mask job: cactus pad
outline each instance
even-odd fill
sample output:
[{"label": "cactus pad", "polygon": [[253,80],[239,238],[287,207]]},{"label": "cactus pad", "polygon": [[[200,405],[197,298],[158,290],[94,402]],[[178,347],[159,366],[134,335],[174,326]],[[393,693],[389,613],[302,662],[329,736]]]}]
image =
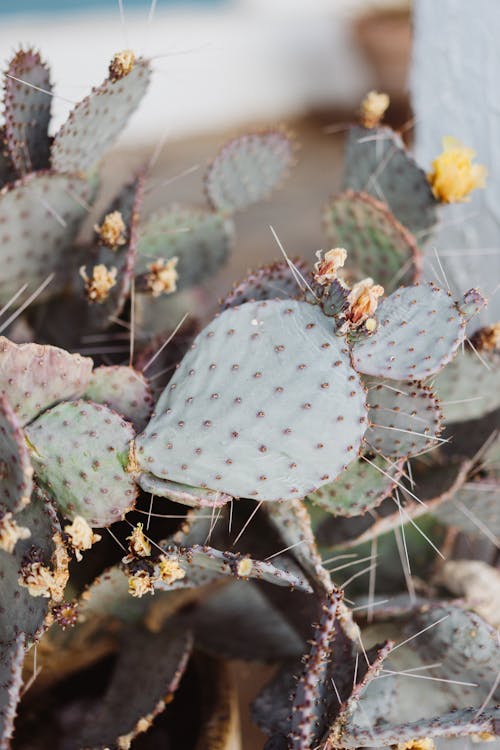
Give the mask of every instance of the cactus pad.
[{"label": "cactus pad", "polygon": [[174,257],[178,258],[176,269],[178,273],[177,288],[181,290],[199,283],[216,272],[225,261],[232,245],[233,229],[232,222],[217,213],[198,208],[186,207],[175,204],[169,208],[153,214],[140,228],[137,252],[138,252],[137,273],[146,273],[148,265],[158,259],[168,260]]},{"label": "cactus pad", "polygon": [[102,366],[97,368],[92,372],[86,389],[83,394],[84,398],[99,404],[103,404],[113,409],[133,424],[136,431],[142,430],[146,425],[153,407],[153,400],[148,382],[141,373],[128,366]]},{"label": "cactus pad", "polygon": [[58,275],[49,288],[52,292],[57,283],[61,283],[71,264],[71,246],[82,221],[87,215],[87,205],[92,199],[92,185],[79,177],[45,172],[28,175],[12,185],[4,187],[0,192],[0,209],[2,276],[0,283],[0,303],[5,305],[23,284],[37,285],[44,281],[52,271]]},{"label": "cactus pad", "polygon": [[11,512],[15,512],[21,509],[29,502],[32,490],[32,479],[33,471],[28,450],[25,443],[23,431],[9,402],[4,396],[0,396],[0,475],[2,480],[0,484],[0,509],[6,509]]},{"label": "cactus pad", "polygon": [[206,507],[217,507],[227,504],[233,497],[221,491],[217,491],[195,487],[157,478],[149,474],[140,474],[138,478],[138,483],[144,491],[159,497],[164,497],[176,502],[197,508]]},{"label": "cactus pad", "polygon": [[122,518],[124,514],[134,506],[137,488],[131,476],[126,470],[128,458],[129,445],[134,435],[131,425],[107,407],[84,401],[60,403],[44,413],[27,428],[35,471],[39,481],[47,488],[63,515],[71,519],[80,514],[92,526],[106,526]]},{"label": "cactus pad", "polygon": [[419,239],[422,235],[428,234],[437,221],[437,204],[424,171],[418,167],[406,150],[399,136],[389,128],[366,129],[358,126],[350,127],[348,135],[344,181],[344,186],[358,192],[366,192],[387,204],[391,212],[399,222]]},{"label": "cactus pad", "polygon": [[300,497],[333,479],[356,454],[366,427],[365,396],[358,377],[350,366],[348,353],[339,339],[332,334],[332,324],[318,308],[304,303],[284,300],[246,304],[224,312],[199,335],[158,402],[155,414],[146,429],[136,440],[136,458],[139,468],[158,477],[221,491],[235,496],[272,500]]},{"label": "cactus pad", "polygon": [[24,658],[24,635],[20,634],[17,638],[6,647],[1,649],[0,664],[0,750],[8,750],[10,742],[13,732],[17,706],[20,696],[22,685],[22,669]]},{"label": "cactus pad", "polygon": [[84,392],[90,378],[93,364],[91,359],[77,354],[71,354],[54,346],[44,346],[32,343],[18,345],[4,337],[0,337],[0,393],[6,396],[21,424],[25,424],[45,410],[59,401],[77,397]]},{"label": "cactus pad", "polygon": [[210,165],[205,176],[205,188],[209,201],[214,208],[226,214],[243,209],[265,198],[283,182],[294,162],[294,146],[292,140],[281,130],[266,131],[246,134],[230,141],[223,146]]},{"label": "cactus pad", "polygon": [[48,167],[50,155],[50,141],[48,131],[52,103],[50,75],[49,71],[39,54],[31,50],[27,51],[20,50],[11,60],[5,76],[4,112],[6,144],[12,161],[19,173],[23,174]]},{"label": "cactus pad", "polygon": [[[263,265],[248,273],[246,277],[234,285],[231,291],[221,304],[223,310],[241,305],[246,302],[273,299],[293,299],[300,295],[302,282],[297,279],[298,274],[294,274],[289,265],[286,261],[280,261],[267,265]],[[306,263],[297,257],[291,261],[303,277],[307,277],[308,271]]]},{"label": "cactus pad", "polygon": [[456,357],[436,378],[434,386],[441,400],[445,418],[447,422],[460,422],[477,418],[489,413],[500,406],[500,354],[496,353],[489,355],[486,351],[478,354],[467,346],[464,351],[458,353]]},{"label": "cactus pad", "polygon": [[436,514],[440,521],[450,526],[454,526],[471,535],[484,537],[484,528],[500,543],[500,515],[499,511],[500,495],[500,478],[487,477],[479,481],[471,481],[464,485],[449,502],[443,504],[437,509]]},{"label": "cactus pad", "polygon": [[400,289],[382,301],[377,310],[378,327],[373,334],[357,341],[353,347],[353,364],[358,372],[398,380],[413,380],[424,379],[436,373],[450,361],[464,338],[465,321],[449,294],[431,284],[423,284]]},{"label": "cactus pad", "polygon": [[164,710],[178,688],[190,657],[193,644],[191,633],[177,634],[165,630],[154,634],[136,627],[126,632],[122,639],[122,647],[109,684],[97,710],[93,708],[83,720],[76,733],[67,742],[68,750],[78,750],[89,747],[95,750],[112,747],[127,748],[133,739],[150,728],[156,716]]},{"label": "cactus pad", "polygon": [[308,496],[308,500],[335,516],[349,517],[363,515],[368,511],[377,507],[393,490],[402,474],[402,462],[397,463],[390,463],[381,456],[374,456],[369,463],[362,458],[355,459],[341,475],[333,482],[320,487],[316,492]]},{"label": "cactus pad", "polygon": [[368,445],[383,456],[394,458],[404,458],[420,454],[437,446],[437,440],[442,428],[442,422],[439,402],[429,387],[420,383],[389,381],[384,382],[368,380],[366,384],[370,426],[364,436]]},{"label": "cactus pad", "polygon": [[364,193],[357,193],[350,190],[332,199],[324,210],[324,221],[328,238],[332,246],[347,248],[348,254],[345,269],[356,281],[369,276],[383,286],[388,295],[402,284],[412,284],[419,280],[422,261],[420,252],[413,237],[392,215],[385,205]]},{"label": "cactus pad", "polygon": [[97,163],[123,130],[128,120],[139,104],[147,89],[151,73],[151,68],[148,62],[142,59],[137,61],[133,70],[119,81],[112,81],[109,77],[98,87],[93,89],[90,95],[77,104],[54,138],[52,149],[52,168],[61,173],[77,173],[88,172],[93,165]]},{"label": "cactus pad", "polygon": [[18,581],[21,567],[34,548],[41,558],[43,563],[54,568],[57,566],[56,548],[61,542],[56,540],[60,529],[56,515],[51,505],[36,494],[26,508],[15,515],[18,525],[29,529],[31,533],[30,537],[18,540],[12,554],[0,549],[0,574],[2,582],[2,608],[0,614],[0,644],[6,645],[23,633],[26,639],[26,646],[39,637],[44,628],[45,619],[48,614],[50,599],[40,596],[32,596],[27,587],[19,585]]}]

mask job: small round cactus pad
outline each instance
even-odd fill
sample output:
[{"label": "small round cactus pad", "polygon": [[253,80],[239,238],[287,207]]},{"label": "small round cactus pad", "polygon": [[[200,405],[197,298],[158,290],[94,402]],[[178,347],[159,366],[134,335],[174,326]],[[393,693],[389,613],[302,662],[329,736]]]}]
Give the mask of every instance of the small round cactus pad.
[{"label": "small round cactus pad", "polygon": [[267,500],[301,497],[334,478],[357,454],[367,422],[364,390],[357,374],[350,365],[349,352],[344,341],[334,335],[332,322],[315,306],[296,301],[275,300],[268,302],[249,303],[223,312],[199,335],[158,402],[154,416],[146,429],[136,440],[136,459],[141,470],[182,483],[217,489],[232,495]]}]

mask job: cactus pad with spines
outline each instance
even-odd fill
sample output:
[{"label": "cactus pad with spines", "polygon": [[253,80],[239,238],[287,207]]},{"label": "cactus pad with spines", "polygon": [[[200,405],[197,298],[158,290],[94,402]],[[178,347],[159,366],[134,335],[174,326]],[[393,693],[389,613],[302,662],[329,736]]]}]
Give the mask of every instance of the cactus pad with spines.
[{"label": "cactus pad with spines", "polygon": [[395,463],[380,456],[373,456],[367,460],[363,457],[354,460],[340,476],[333,482],[320,487],[316,492],[309,495],[308,500],[335,516],[348,517],[362,515],[368,511],[377,507],[396,487],[403,471],[402,462]]},{"label": "cactus pad with spines", "polygon": [[374,333],[355,342],[353,346],[353,364],[358,372],[398,380],[415,380],[424,379],[438,372],[449,362],[464,339],[465,320],[449,294],[431,284],[423,284],[403,288],[393,293],[379,304],[376,315],[378,326]]},{"label": "cactus pad with spines", "polygon": [[6,304],[25,282],[29,285],[29,291],[34,291],[35,286],[42,283],[53,271],[57,277],[50,283],[50,291],[60,287],[72,266],[73,261],[71,247],[82,221],[87,215],[87,204],[92,200],[93,188],[91,184],[78,176],[56,174],[49,172],[39,172],[27,176],[12,184],[5,186],[0,192],[0,209],[2,276],[0,283],[0,304]]},{"label": "cactus pad with spines", "polygon": [[176,502],[180,503],[193,507],[218,507],[230,502],[232,496],[220,491],[207,489],[186,485],[156,477],[150,474],[141,473],[138,478],[138,483],[144,491],[159,497],[164,497]]},{"label": "cactus pad with spines", "polygon": [[210,202],[214,208],[227,214],[243,209],[265,198],[283,182],[294,162],[294,146],[292,140],[280,129],[245,134],[230,141],[223,146],[210,165],[205,176],[205,189]]},{"label": "cactus pad with spines", "polygon": [[424,171],[415,162],[405,148],[401,139],[394,131],[387,127],[368,129],[358,126],[349,128],[345,161],[344,186],[358,192],[367,192],[377,199],[387,204],[391,212],[400,223],[416,236],[418,241],[423,241],[437,222],[437,204]]},{"label": "cactus pad with spines", "polygon": [[324,221],[328,238],[332,246],[343,247],[349,250],[345,269],[356,281],[369,276],[383,286],[387,295],[403,284],[411,284],[419,280],[422,261],[420,252],[412,235],[397,221],[384,204],[365,193],[359,193],[349,190],[329,201],[324,211]]},{"label": "cactus pad with spines", "polygon": [[437,439],[441,432],[442,422],[439,402],[430,388],[419,382],[381,381],[368,379],[366,383],[370,426],[364,436],[368,446],[384,456],[392,458],[405,458],[417,455],[433,448],[440,444]]},{"label": "cactus pad with spines", "polygon": [[0,749],[5,750],[9,747],[14,728],[14,721],[16,714],[16,709],[20,696],[23,683],[22,678],[22,669],[24,658],[24,634],[21,634],[7,646],[1,648],[0,663]]},{"label": "cactus pad with spines", "polygon": [[28,449],[25,442],[21,426],[9,402],[5,397],[0,395],[0,509],[15,512],[20,510],[28,504],[32,491],[32,478],[33,472]]},{"label": "cactus pad with spines", "polygon": [[150,416],[153,406],[153,400],[148,382],[142,373],[128,366],[115,366],[102,366],[94,369],[82,397],[95,403],[107,405],[133,424],[136,431],[144,429]]},{"label": "cactus pad with spines", "polygon": [[232,244],[233,228],[231,220],[223,217],[219,214],[202,208],[188,207],[175,204],[167,209],[152,214],[140,228],[137,251],[137,274],[146,274],[148,265],[158,259],[168,260],[174,257],[178,258],[176,269],[178,273],[177,289],[181,290],[199,283],[216,272],[226,260]]},{"label": "cactus pad with spines", "polygon": [[109,407],[84,401],[62,402],[53,407],[28,426],[27,430],[36,476],[53,498],[62,514],[69,519],[80,515],[92,526],[106,526],[120,519],[134,505],[137,489],[131,475],[126,470],[129,452],[129,445],[134,436],[133,427]]},{"label": "cactus pad with spines", "polygon": [[112,81],[109,76],[99,87],[93,89],[90,95],[77,104],[66,121],[55,136],[52,147],[52,168],[61,173],[86,173],[97,163],[123,130],[126,123],[139,104],[147,89],[151,73],[151,67],[149,62],[139,59],[130,73],[118,81]]},{"label": "cactus pad with spines", "polygon": [[443,371],[439,373],[434,383],[434,387],[441,400],[445,418],[448,423],[470,420],[487,414],[500,406],[500,353],[475,352],[466,344],[464,351],[458,353],[456,357]]},{"label": "cactus pad with spines", "polygon": [[246,302],[273,299],[293,299],[299,297],[305,285],[301,277],[308,278],[308,270],[305,262],[298,258],[294,258],[291,262],[298,271],[294,271],[286,261],[280,261],[261,266],[247,274],[244,279],[234,285],[230,292],[222,302],[222,310],[241,305]]},{"label": "cactus pad with spines", "polygon": [[199,335],[158,402],[154,416],[146,429],[136,440],[136,457],[139,468],[158,477],[223,491],[233,496],[272,500],[301,497],[337,476],[356,454],[366,427],[365,396],[358,377],[350,365],[348,351],[341,340],[333,335],[332,324],[318,308],[302,302],[282,300],[247,304],[224,312]]},{"label": "cactus pad with spines", "polygon": [[4,112],[6,145],[11,159],[19,174],[23,174],[48,167],[50,155],[50,141],[48,131],[51,113],[52,89],[49,70],[37,52],[20,50],[13,57],[5,74]]},{"label": "cactus pad with spines", "polygon": [[93,364],[91,359],[77,354],[71,354],[57,347],[40,345],[35,343],[17,344],[2,336],[0,340],[0,391],[8,400],[21,424],[25,424],[45,410],[60,401],[80,396],[85,390],[90,378]]},{"label": "cactus pad with spines", "polygon": [[492,476],[479,480],[469,482],[457,492],[451,500],[437,508],[436,515],[440,521],[448,525],[456,527],[473,536],[484,536],[486,528],[490,539],[496,539],[496,543],[500,543],[500,515],[498,510],[500,501],[500,478]]}]

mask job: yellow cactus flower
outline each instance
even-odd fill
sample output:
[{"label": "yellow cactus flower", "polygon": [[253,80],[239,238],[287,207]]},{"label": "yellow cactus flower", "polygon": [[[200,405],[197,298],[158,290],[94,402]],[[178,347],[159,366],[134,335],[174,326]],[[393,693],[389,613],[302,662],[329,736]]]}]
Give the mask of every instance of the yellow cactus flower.
[{"label": "yellow cactus flower", "polygon": [[126,243],[126,227],[122,215],[119,211],[114,211],[109,213],[105,216],[101,225],[95,225],[94,229],[97,234],[100,241],[107,247],[114,250]]},{"label": "yellow cactus flower", "polygon": [[143,523],[138,523],[133,529],[131,533],[127,538],[129,542],[129,548],[132,554],[141,557],[147,557],[151,555],[151,544],[145,536],[143,530]]},{"label": "yellow cactus flower", "polygon": [[432,172],[427,176],[436,200],[446,203],[463,202],[475,188],[484,188],[487,174],[486,168],[482,165],[471,163],[475,155],[475,151],[467,147],[454,137],[448,136],[443,139],[443,152],[432,162]]},{"label": "yellow cactus flower", "polygon": [[26,539],[30,537],[31,533],[29,528],[23,527],[18,525],[11,512],[5,512],[0,518],[0,549],[5,551],[10,554],[14,551],[15,546],[18,540]]},{"label": "yellow cactus flower", "polygon": [[114,82],[123,78],[131,72],[135,66],[136,58],[135,53],[129,48],[115,54],[109,66],[109,74],[112,81]]},{"label": "yellow cactus flower", "polygon": [[80,267],[80,275],[84,281],[87,297],[90,302],[94,302],[101,303],[107,299],[110,289],[116,285],[117,268],[113,267],[109,269],[103,264],[94,266],[91,278],[87,275],[85,266]]},{"label": "yellow cactus flower", "polygon": [[149,274],[147,274],[146,279],[147,288],[151,293],[153,297],[157,297],[164,293],[169,294],[177,290],[178,273],[176,267],[178,260],[176,256],[167,261],[160,259],[148,265]]},{"label": "yellow cactus flower", "polygon": [[426,738],[415,739],[407,742],[399,743],[395,746],[398,750],[435,750],[435,745],[434,741],[430,738],[424,737]]},{"label": "yellow cactus flower", "polygon": [[321,250],[315,254],[318,259],[314,266],[314,279],[316,283],[323,286],[331,283],[337,276],[337,272],[344,264],[347,257],[347,251],[343,248],[338,247],[327,251],[323,256]]},{"label": "yellow cactus flower", "polygon": [[370,91],[363,100],[361,104],[361,122],[364,127],[369,128],[375,127],[379,124],[390,104],[390,97],[385,93],[381,93],[374,91]]},{"label": "yellow cactus flower", "polygon": [[[384,288],[379,285],[375,285],[371,278],[366,278],[353,286],[348,296],[349,310],[348,308],[347,317],[353,327],[358,327],[373,317],[378,305],[378,298],[384,294]],[[369,330],[374,331],[373,323],[369,323]]]},{"label": "yellow cactus flower", "polygon": [[140,598],[148,593],[154,594],[154,590],[152,578],[146,570],[140,570],[129,576],[128,581],[128,591],[130,595],[136,598]]},{"label": "yellow cactus flower", "polygon": [[158,567],[159,574],[158,578],[169,586],[176,581],[184,578],[186,574],[185,570],[180,565],[177,559],[173,557],[161,557]]},{"label": "yellow cactus flower", "polygon": [[71,546],[75,552],[76,560],[81,562],[82,556],[81,551],[87,550],[91,548],[93,544],[101,540],[101,536],[94,533],[92,529],[85,519],[81,516],[76,516],[71,524],[64,527],[64,532],[69,538]]},{"label": "yellow cactus flower", "polygon": [[252,572],[253,566],[252,560],[249,558],[243,558],[238,564],[237,568],[237,572],[238,576],[245,577],[249,577]]}]

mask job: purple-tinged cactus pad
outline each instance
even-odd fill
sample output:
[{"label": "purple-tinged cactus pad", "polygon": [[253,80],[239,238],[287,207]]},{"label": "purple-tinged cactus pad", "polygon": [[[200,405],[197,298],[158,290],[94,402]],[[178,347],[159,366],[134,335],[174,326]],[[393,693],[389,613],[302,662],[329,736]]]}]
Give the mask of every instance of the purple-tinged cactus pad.
[{"label": "purple-tinged cactus pad", "polygon": [[84,173],[89,171],[92,166],[96,164],[124,129],[128,120],[138,106],[147,89],[151,74],[151,67],[149,62],[139,59],[130,73],[116,82],[108,78],[98,87],[93,89],[90,95],[77,104],[54,138],[52,149],[52,168],[59,173]]},{"label": "purple-tinged cactus pad", "polygon": [[93,708],[84,719],[75,735],[67,739],[67,750],[80,750],[85,747],[100,750],[111,747],[125,748],[137,736],[151,727],[155,717],[162,712],[178,688],[192,652],[193,639],[190,633],[177,634],[166,629],[154,634],[142,628],[133,628],[124,634],[118,659],[110,682],[97,710]]},{"label": "purple-tinged cactus pad", "polygon": [[289,264],[284,260],[261,266],[247,274],[240,282],[236,283],[221,304],[223,310],[241,305],[245,302],[274,299],[294,299],[301,295],[302,290],[305,286],[302,277],[308,279],[309,273],[306,263],[299,258],[294,258],[291,262],[297,271],[292,270]]},{"label": "purple-tinged cactus pad", "polygon": [[136,431],[143,430],[147,423],[153,408],[153,400],[148,381],[140,372],[129,366],[102,366],[95,369],[92,373],[82,397],[99,404],[104,404],[117,412],[133,424]]},{"label": "purple-tinged cactus pad", "polygon": [[222,551],[208,546],[194,545],[190,547],[168,547],[165,552],[165,557],[174,559],[185,572],[185,576],[171,583],[166,583],[160,580],[155,582],[155,588],[164,591],[169,591],[178,588],[197,586],[210,580],[215,580],[221,576],[231,576],[241,579],[255,579],[269,582],[279,586],[292,587],[301,591],[311,592],[311,587],[300,572],[296,572],[296,566],[291,570],[278,567],[270,562],[256,560],[249,557],[227,551]]},{"label": "purple-tinged cactus pad", "polygon": [[419,280],[422,262],[421,254],[413,237],[394,217],[384,204],[365,193],[356,193],[350,189],[331,200],[324,210],[324,222],[328,238],[332,246],[345,247],[348,253],[345,269],[355,281],[371,276],[389,294],[402,284],[412,284]]},{"label": "purple-tinged cactus pad", "polygon": [[243,209],[265,198],[284,181],[294,163],[294,143],[282,130],[277,129],[242,135],[230,141],[223,146],[210,165],[205,176],[205,188],[209,201],[214,208],[227,214]]},{"label": "purple-tinged cactus pad", "polygon": [[77,354],[71,354],[62,349],[32,343],[16,344],[2,336],[0,340],[0,393],[7,398],[21,424],[25,424],[59,401],[77,397],[85,391],[91,375],[93,363],[91,359]]},{"label": "purple-tinged cactus pad", "polygon": [[0,394],[0,509],[12,512],[16,512],[26,506],[29,502],[33,487],[32,479],[33,473],[29,452],[25,442],[23,431],[14,411],[6,397]]},{"label": "purple-tinged cactus pad", "polygon": [[21,566],[34,547],[44,564],[50,566],[55,561],[56,543],[53,537],[61,531],[56,514],[50,503],[43,499],[41,495],[36,493],[26,508],[18,513],[15,518],[18,526],[30,529],[30,537],[18,540],[12,554],[0,549],[0,574],[2,589],[0,615],[0,652],[3,646],[17,638],[21,634],[25,635],[27,645],[40,636],[44,629],[45,620],[48,613],[50,601],[48,598],[32,596],[27,587],[18,585]]},{"label": "purple-tinged cactus pad", "polygon": [[454,360],[443,370],[439,373],[434,383],[434,387],[440,398],[445,418],[448,423],[466,421],[480,417],[500,407],[500,353],[475,352],[467,344],[463,352],[459,352]]},{"label": "purple-tinged cactus pad", "polygon": [[380,456],[374,456],[369,459],[370,463],[362,457],[355,459],[341,475],[333,482],[320,487],[316,492],[309,495],[307,499],[334,516],[349,517],[363,515],[368,511],[374,509],[387,497],[392,493],[402,475],[403,467],[403,461],[395,462],[389,461]]},{"label": "purple-tinged cactus pad", "polygon": [[247,304],[223,312],[199,335],[158,402],[154,416],[146,429],[136,440],[136,460],[140,469],[157,477],[221,491],[237,497],[267,500],[292,499],[304,496],[337,476],[357,453],[366,427],[365,395],[358,376],[352,368],[344,342],[333,334],[333,324],[318,308],[302,302],[282,300]]},{"label": "purple-tinged cactus pad", "polygon": [[78,176],[55,174],[48,171],[31,174],[12,184],[4,187],[0,192],[0,235],[2,270],[0,282],[0,303],[5,304],[17,293],[22,285],[28,283],[30,293],[54,271],[56,277],[49,286],[49,293],[61,286],[72,264],[71,247],[83,219],[87,216],[88,206],[92,199],[93,189],[91,184]]},{"label": "purple-tinged cactus pad", "polygon": [[413,382],[366,380],[370,425],[364,437],[368,445],[383,456],[391,458],[406,458],[420,454],[436,447],[439,443],[437,439],[443,429],[439,402],[430,388],[424,384]]},{"label": "purple-tinged cactus pad", "polygon": [[456,304],[448,293],[430,283],[401,288],[379,303],[376,315],[378,326],[374,333],[355,342],[353,346],[353,365],[358,372],[397,380],[422,380],[438,372],[449,362],[464,339],[465,331],[465,321]]},{"label": "purple-tinged cactus pad", "polygon": [[17,706],[22,688],[22,669],[24,658],[24,634],[20,633],[14,641],[0,650],[0,750],[8,750],[13,732]]},{"label": "purple-tinged cactus pad", "polygon": [[482,479],[468,482],[447,502],[440,506],[435,513],[439,520],[447,525],[456,527],[470,535],[484,539],[486,534],[500,545],[500,477],[488,476]]},{"label": "purple-tinged cactus pad", "polygon": [[349,129],[345,165],[344,186],[358,192],[366,192],[387,204],[391,212],[399,222],[415,235],[418,241],[425,239],[437,221],[437,204],[424,171],[415,162],[405,148],[401,139],[394,131],[387,127],[368,129],[358,126],[354,126]]},{"label": "purple-tinged cactus pad", "polygon": [[190,506],[196,508],[208,507],[212,508],[224,505],[232,500],[232,496],[220,491],[206,489],[178,483],[156,477],[150,474],[142,473],[137,479],[138,483],[143,490],[158,497],[164,497],[175,502]]},{"label": "purple-tinged cactus pad", "polygon": [[233,239],[233,226],[231,221],[220,214],[203,209],[175,204],[166,209],[152,214],[140,228],[137,251],[138,255],[137,274],[146,274],[148,265],[159,259],[167,261],[174,257],[178,258],[176,269],[178,273],[177,289],[182,290],[198,284],[216,272],[225,262],[231,248]]},{"label": "purple-tinged cactus pad", "polygon": [[46,487],[62,515],[71,519],[80,514],[93,527],[103,527],[123,518],[124,514],[134,506],[137,488],[131,474],[126,471],[129,454],[129,446],[135,434],[131,425],[108,407],[81,400],[61,403],[48,410],[26,428],[32,454],[32,460],[38,480]]},{"label": "purple-tinged cactus pad", "polygon": [[19,173],[23,174],[48,167],[50,155],[50,141],[48,131],[52,105],[50,71],[37,52],[20,50],[13,57],[5,74],[4,91],[4,111],[6,144],[12,161]]},{"label": "purple-tinged cactus pad", "polygon": [[15,181],[17,177],[15,169],[5,144],[5,126],[0,126],[0,189],[7,183]]}]

